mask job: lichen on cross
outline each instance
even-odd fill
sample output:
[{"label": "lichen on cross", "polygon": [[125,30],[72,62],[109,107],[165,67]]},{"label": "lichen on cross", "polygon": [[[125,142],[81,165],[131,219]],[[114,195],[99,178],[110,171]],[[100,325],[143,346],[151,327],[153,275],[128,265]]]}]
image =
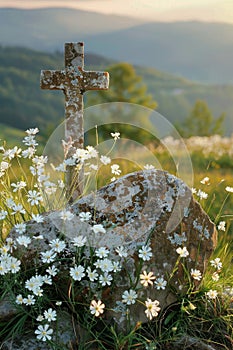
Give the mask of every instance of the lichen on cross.
[{"label": "lichen on cross", "polygon": [[[85,91],[92,90],[104,90],[108,89],[109,83],[109,74],[106,72],[84,71],[84,45],[83,41],[78,43],[65,43],[65,69],[60,71],[56,70],[41,70],[41,89],[59,90],[63,90],[65,97],[65,137],[66,141],[72,141],[72,146],[67,156],[70,158],[77,148],[84,148],[84,142],[83,109],[83,95]],[[74,167],[68,167],[66,175],[67,197],[71,203],[82,194],[83,188],[83,178],[82,171],[77,175]]]}]

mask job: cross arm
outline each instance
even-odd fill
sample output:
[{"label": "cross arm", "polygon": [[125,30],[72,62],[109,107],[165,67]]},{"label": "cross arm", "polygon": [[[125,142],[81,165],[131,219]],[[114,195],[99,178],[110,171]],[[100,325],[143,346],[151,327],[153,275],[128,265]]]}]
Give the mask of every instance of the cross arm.
[{"label": "cross arm", "polygon": [[83,89],[84,91],[91,90],[107,90],[109,86],[109,74],[108,72],[104,72],[86,71],[82,71],[83,77]]},{"label": "cross arm", "polygon": [[59,90],[64,90],[65,88],[65,82],[66,74],[65,70],[58,71],[54,70],[42,70],[41,72],[40,81],[40,85],[42,89]]}]

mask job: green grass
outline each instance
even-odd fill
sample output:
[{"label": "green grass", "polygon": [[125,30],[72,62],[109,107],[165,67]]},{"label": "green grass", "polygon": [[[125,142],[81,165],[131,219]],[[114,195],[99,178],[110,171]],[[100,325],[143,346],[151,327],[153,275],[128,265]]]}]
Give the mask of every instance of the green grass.
[{"label": "green grass", "polygon": [[25,134],[23,131],[16,128],[11,127],[4,124],[0,124],[0,138],[1,146],[3,141],[7,140],[7,147],[9,148],[13,147],[17,145],[20,145],[22,140],[25,135]]}]

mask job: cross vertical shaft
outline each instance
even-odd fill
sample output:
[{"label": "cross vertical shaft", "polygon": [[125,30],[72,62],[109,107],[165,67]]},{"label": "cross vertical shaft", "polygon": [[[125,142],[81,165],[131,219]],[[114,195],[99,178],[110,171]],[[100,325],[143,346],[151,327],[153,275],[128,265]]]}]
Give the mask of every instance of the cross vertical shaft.
[{"label": "cross vertical shaft", "polygon": [[[66,159],[71,158],[74,154],[77,148],[84,148],[83,103],[83,95],[85,91],[92,90],[104,90],[108,89],[109,81],[109,76],[107,72],[84,71],[84,45],[82,41],[78,43],[65,43],[65,69],[60,71],[52,70],[45,70],[41,71],[41,89],[62,90],[65,95],[65,142],[72,142],[72,147],[69,148],[69,151],[66,155]],[[67,166],[66,177],[67,197],[70,203],[82,195],[84,183],[83,169],[77,171],[75,166]]]}]

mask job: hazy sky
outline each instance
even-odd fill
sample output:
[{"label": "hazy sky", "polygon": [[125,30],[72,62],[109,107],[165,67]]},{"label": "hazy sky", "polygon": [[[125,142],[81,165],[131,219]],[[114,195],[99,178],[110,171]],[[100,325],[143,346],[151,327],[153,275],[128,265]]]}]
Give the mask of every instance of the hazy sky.
[{"label": "hazy sky", "polygon": [[8,0],[0,0],[0,6],[9,7],[17,7],[30,8],[54,6],[65,7],[71,7],[98,12],[119,14],[123,15],[147,18],[153,20],[169,21],[174,20],[202,20],[228,22],[233,23],[233,0],[72,0]]}]

